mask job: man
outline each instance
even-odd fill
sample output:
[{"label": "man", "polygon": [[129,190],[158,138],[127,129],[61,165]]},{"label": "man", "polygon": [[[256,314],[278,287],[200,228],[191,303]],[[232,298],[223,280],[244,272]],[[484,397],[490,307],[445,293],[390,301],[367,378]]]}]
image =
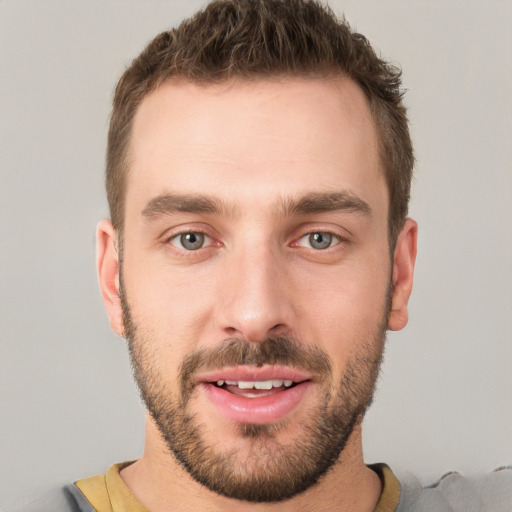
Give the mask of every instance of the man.
[{"label": "man", "polygon": [[[150,510],[254,508],[256,503],[278,503],[281,510],[310,510],[320,500],[328,510],[375,510],[398,501],[399,484],[385,467],[368,468],[362,460],[361,421],[372,396],[387,329],[402,329],[406,324],[416,248],[416,224],[406,216],[413,157],[399,85],[399,73],[378,59],[366,41],[314,2],[216,2],[175,31],[159,35],[125,73],[117,86],[109,138],[107,186],[113,222],[103,221],[98,228],[98,266],[103,297],[113,329],[128,340],[137,382],[149,413],[144,456],[134,464],[114,468],[135,499]],[[89,488],[97,482],[85,480],[76,485],[98,510],[102,498]]]},{"label": "man", "polygon": [[395,510],[442,510],[425,504],[384,465],[366,466],[362,454],[361,422],[371,402],[387,331],[405,328],[416,253],[417,225],[407,215],[413,158],[398,70],[378,58],[364,37],[355,33],[327,9],[312,1],[222,1],[213,3],[176,29],[159,35],[130,66],[117,85],[110,127],[107,160],[107,193],[112,217],[98,226],[98,274],[103,298],[113,330],[127,339],[137,382],[148,411],[145,452],[138,461],[111,466],[106,475],[80,480],[68,489],[74,509],[103,511],[270,510],[394,511]]}]

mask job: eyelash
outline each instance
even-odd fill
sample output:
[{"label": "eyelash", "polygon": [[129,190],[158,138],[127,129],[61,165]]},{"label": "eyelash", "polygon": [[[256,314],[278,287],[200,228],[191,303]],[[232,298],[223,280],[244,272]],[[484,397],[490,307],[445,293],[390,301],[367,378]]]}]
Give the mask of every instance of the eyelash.
[{"label": "eyelash", "polygon": [[[216,242],[215,238],[204,230],[198,229],[188,229],[188,230],[175,233],[165,239],[165,243],[171,245],[182,253],[191,255],[196,252],[214,245],[220,246],[221,242]],[[292,247],[301,247],[319,253],[333,248],[348,240],[345,238],[330,230],[322,229],[318,229],[306,232],[294,240],[290,245]],[[301,245],[300,242],[316,234],[321,235],[327,235],[331,238],[330,243],[327,247],[321,248],[315,248],[310,246]],[[183,247],[182,238],[187,235],[199,235],[204,238],[203,244],[199,247],[195,249],[187,248]],[[175,239],[178,243],[172,243]]]},{"label": "eyelash", "polygon": [[[330,230],[326,229],[319,229],[315,230],[312,230],[305,233],[299,237],[292,243],[292,247],[303,247],[307,249],[313,250],[315,252],[321,252],[326,251],[333,248],[346,241],[346,239],[339,234]],[[317,234],[324,235],[329,235],[332,239],[332,243],[328,246],[322,249],[302,246],[299,242],[302,240]]]},{"label": "eyelash", "polygon": [[[176,233],[166,239],[166,243],[171,245],[176,248],[186,253],[193,253],[206,248],[214,244],[215,242],[213,237],[204,230],[195,229],[188,230]],[[199,235],[205,237],[205,243],[208,239],[209,243],[207,245],[203,245],[195,249],[186,249],[181,243],[181,247],[173,243],[173,240],[178,240],[187,235]]]}]

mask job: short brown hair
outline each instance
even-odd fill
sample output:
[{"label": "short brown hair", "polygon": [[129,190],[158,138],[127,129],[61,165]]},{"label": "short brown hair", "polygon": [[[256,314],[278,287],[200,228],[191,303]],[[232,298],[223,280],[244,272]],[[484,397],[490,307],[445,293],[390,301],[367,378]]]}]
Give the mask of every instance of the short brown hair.
[{"label": "short brown hair", "polygon": [[176,77],[199,83],[212,83],[237,78],[249,80],[280,76],[315,77],[343,76],[351,79],[360,86],[368,98],[379,136],[381,158],[389,191],[390,203],[388,226],[390,244],[393,248],[407,215],[414,158],[405,109],[402,100],[401,70],[378,57],[365,36],[352,31],[345,19],[338,20],[331,10],[315,0],[216,0],[174,29],[159,34],[132,63],[119,80],[115,91],[108,138],[106,176],[106,186],[112,222],[115,229],[122,234],[124,215],[124,198],[129,165],[128,150],[132,124],[136,110],[143,98],[165,80]]}]

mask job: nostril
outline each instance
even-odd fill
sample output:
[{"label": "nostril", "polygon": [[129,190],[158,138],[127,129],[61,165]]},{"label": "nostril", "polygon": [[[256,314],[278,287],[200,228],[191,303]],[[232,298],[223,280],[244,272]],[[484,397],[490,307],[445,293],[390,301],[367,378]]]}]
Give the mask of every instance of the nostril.
[{"label": "nostril", "polygon": [[285,324],[281,323],[277,323],[279,324],[276,324],[268,331],[275,334],[284,330],[285,328]]}]

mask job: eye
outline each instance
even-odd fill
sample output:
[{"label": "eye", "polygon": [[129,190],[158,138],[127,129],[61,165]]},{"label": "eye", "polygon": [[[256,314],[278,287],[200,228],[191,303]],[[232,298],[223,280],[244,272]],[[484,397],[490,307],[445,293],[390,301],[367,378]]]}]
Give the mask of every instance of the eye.
[{"label": "eye", "polygon": [[337,244],[341,241],[340,238],[333,234],[328,232],[322,232],[320,231],[307,234],[300,238],[297,243],[298,246],[311,248],[317,250],[324,250],[332,246]]},{"label": "eye", "polygon": [[211,238],[204,233],[200,232],[186,232],[188,233],[183,233],[173,236],[169,241],[172,245],[180,249],[184,249],[188,251],[194,251],[202,248],[211,243]]}]

